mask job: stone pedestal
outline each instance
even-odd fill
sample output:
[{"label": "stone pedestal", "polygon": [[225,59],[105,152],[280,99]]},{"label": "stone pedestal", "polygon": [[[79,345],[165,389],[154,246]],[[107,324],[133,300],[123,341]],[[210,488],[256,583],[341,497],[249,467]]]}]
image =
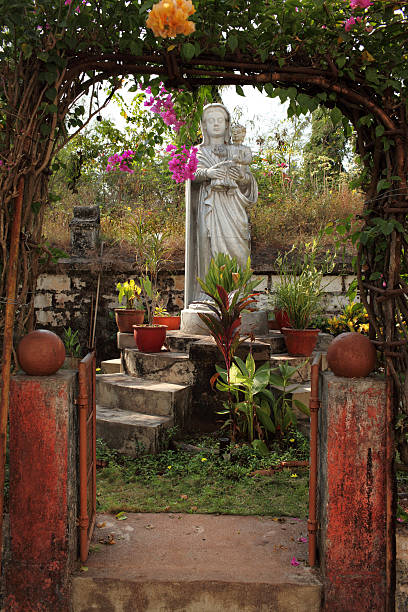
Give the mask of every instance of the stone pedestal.
[{"label": "stone pedestal", "polygon": [[[243,313],[241,317],[241,334],[243,335],[251,333],[258,336],[264,336],[268,334],[267,311],[259,311]],[[208,310],[200,310],[187,308],[181,311],[181,319],[180,330],[184,333],[202,335],[206,336],[210,335],[207,327],[200,318],[198,313],[201,312],[207,314]]]},{"label": "stone pedestal", "polygon": [[6,568],[6,609],[21,612],[40,610],[56,612],[68,612],[71,608],[71,580],[70,575],[77,557],[77,529],[76,522],[78,514],[77,447],[78,436],[77,419],[77,409],[74,404],[77,382],[77,372],[62,370],[52,376],[38,377],[19,375],[12,378],[10,397],[10,483],[9,494],[10,532],[11,540],[9,561]]},{"label": "stone pedestal", "polygon": [[325,586],[325,598],[323,610],[327,612],[369,612],[386,609],[386,486],[385,482],[386,458],[386,381],[374,376],[361,379],[340,378],[328,371],[322,375],[322,401],[319,413],[319,452],[319,546],[320,560]]},{"label": "stone pedestal", "polygon": [[72,255],[84,255],[87,251],[96,249],[99,242],[100,218],[100,210],[98,206],[89,207],[85,206],[76,206],[74,209],[74,217],[70,223],[71,237],[71,251]]}]

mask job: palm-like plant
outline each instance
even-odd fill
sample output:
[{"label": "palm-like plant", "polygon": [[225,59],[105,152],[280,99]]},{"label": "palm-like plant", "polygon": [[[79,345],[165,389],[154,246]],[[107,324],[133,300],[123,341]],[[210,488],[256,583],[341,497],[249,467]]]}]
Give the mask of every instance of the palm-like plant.
[{"label": "palm-like plant", "polygon": [[240,318],[243,310],[252,310],[256,301],[255,297],[257,293],[253,291],[262,279],[252,280],[252,271],[249,257],[245,269],[240,267],[236,259],[220,252],[216,258],[211,260],[205,280],[197,279],[205,294],[211,298],[212,302],[203,302],[211,312],[205,313],[198,313],[210,332],[222,354],[225,362],[228,379],[232,361],[236,350],[239,345],[245,338],[240,336]]}]

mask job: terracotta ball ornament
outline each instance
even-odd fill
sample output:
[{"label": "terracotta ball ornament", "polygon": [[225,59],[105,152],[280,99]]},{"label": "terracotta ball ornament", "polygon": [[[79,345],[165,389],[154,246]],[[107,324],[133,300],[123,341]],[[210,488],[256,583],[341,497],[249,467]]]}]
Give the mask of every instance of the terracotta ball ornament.
[{"label": "terracotta ball ornament", "polygon": [[358,378],[367,376],[375,367],[376,363],[376,349],[368,337],[356,332],[345,332],[336,337],[331,343],[328,348],[327,355],[328,366],[337,377]]},{"label": "terracotta ball ornament", "polygon": [[55,333],[45,330],[35,330],[26,335],[19,343],[17,347],[17,355],[20,367],[29,375],[34,376],[45,376],[53,374],[58,371],[63,364],[65,359],[65,348],[63,342]]}]

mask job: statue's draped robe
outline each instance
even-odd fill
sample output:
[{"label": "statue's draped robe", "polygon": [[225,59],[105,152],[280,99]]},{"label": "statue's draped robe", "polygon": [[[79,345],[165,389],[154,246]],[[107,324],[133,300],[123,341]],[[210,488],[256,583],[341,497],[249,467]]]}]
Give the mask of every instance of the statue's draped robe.
[{"label": "statue's draped robe", "polygon": [[[211,146],[200,145],[197,153],[198,165],[195,179],[191,186],[191,204],[195,209],[196,227],[191,227],[189,231],[196,232],[196,241],[197,249],[194,266],[193,278],[199,277],[204,278],[207,272],[211,258],[220,252],[236,257],[241,266],[245,266],[250,252],[250,240],[247,208],[257,201],[258,191],[257,184],[251,173],[247,172],[244,183],[237,184],[229,176],[225,182],[230,186],[222,187],[219,180],[211,181],[205,175],[205,170],[219,163],[220,159],[213,151]],[[191,294],[195,300],[207,299],[201,292],[197,282]],[[227,153],[227,159],[231,160],[236,149],[230,145],[226,145]],[[229,169],[225,167],[225,174]]]}]

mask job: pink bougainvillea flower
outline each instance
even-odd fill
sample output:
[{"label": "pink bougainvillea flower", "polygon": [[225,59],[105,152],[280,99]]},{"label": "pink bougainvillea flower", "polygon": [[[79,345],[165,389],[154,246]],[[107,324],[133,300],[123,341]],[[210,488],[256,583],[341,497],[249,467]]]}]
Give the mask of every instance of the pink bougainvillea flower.
[{"label": "pink bougainvillea flower", "polygon": [[352,26],[355,25],[356,21],[354,17],[352,16],[345,21],[344,26],[346,32],[350,31]]},{"label": "pink bougainvillea flower", "polygon": [[370,0],[350,0],[350,6],[353,11],[356,8],[363,8],[363,9],[367,8],[372,5],[372,1]]},{"label": "pink bougainvillea flower", "polygon": [[301,536],[300,536],[297,541],[302,543],[306,543],[308,541],[307,537]]},{"label": "pink bougainvillea flower", "polygon": [[194,180],[198,162],[196,154],[197,150],[196,146],[189,149],[184,145],[178,153],[176,147],[169,145],[167,148],[171,154],[171,158],[168,164],[169,169],[172,173],[172,179],[178,183],[182,183],[189,179]]},{"label": "pink bougainvillea flower", "polygon": [[299,560],[298,562],[295,556],[291,559],[291,566],[296,567],[300,565]]},{"label": "pink bougainvillea flower", "polygon": [[73,0],[65,0],[64,4],[66,5],[70,5],[72,1]]}]

